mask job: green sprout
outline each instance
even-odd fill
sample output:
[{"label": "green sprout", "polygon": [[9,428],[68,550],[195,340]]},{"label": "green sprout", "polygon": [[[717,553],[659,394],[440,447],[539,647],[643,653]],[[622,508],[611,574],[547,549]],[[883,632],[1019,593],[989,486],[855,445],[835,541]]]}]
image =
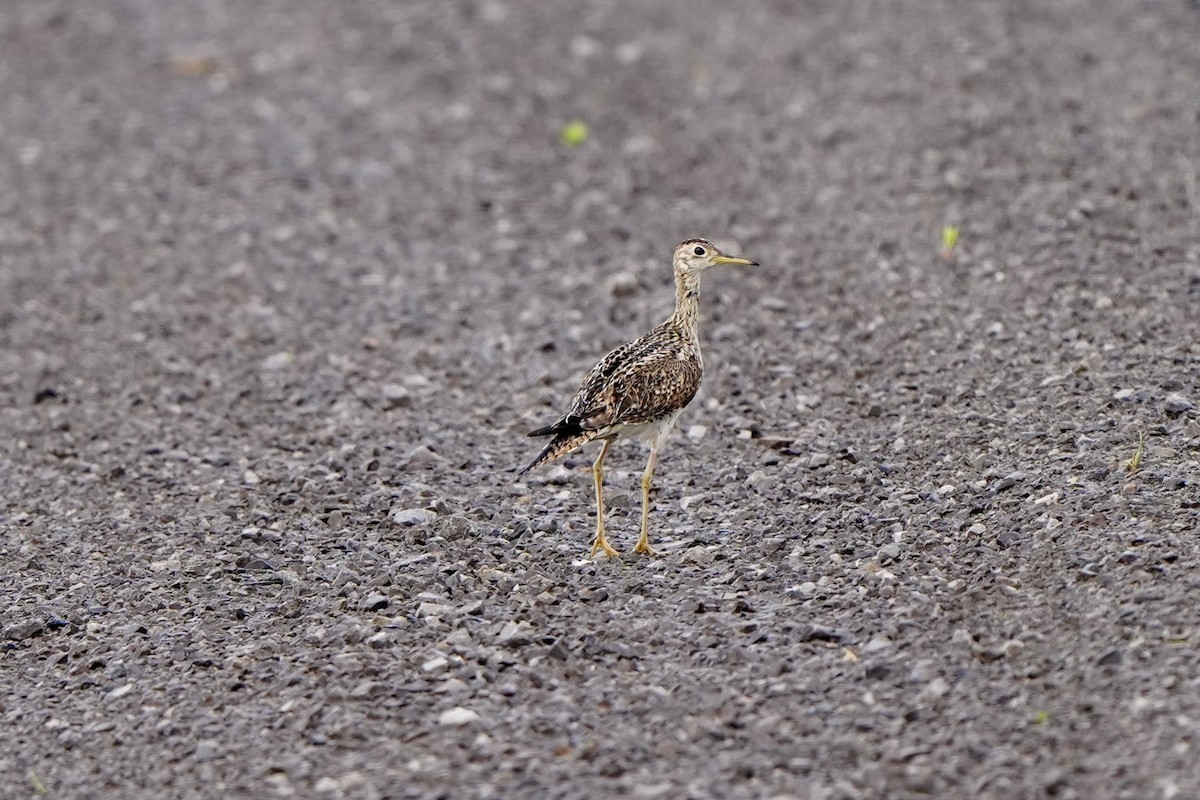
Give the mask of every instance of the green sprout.
[{"label": "green sprout", "polygon": [[33,769],[30,769],[28,774],[33,791],[40,796],[45,796],[50,792]]},{"label": "green sprout", "polygon": [[943,226],[941,234],[941,254],[943,258],[948,259],[953,256],[959,237],[959,230],[956,226]]},{"label": "green sprout", "polygon": [[1035,725],[1045,725],[1049,722],[1050,716],[1049,711],[1041,710],[1034,714],[1033,721]]},{"label": "green sprout", "polygon": [[563,144],[572,147],[576,147],[584,143],[588,137],[588,129],[585,123],[580,120],[573,120],[564,126],[560,134],[560,138]]},{"label": "green sprout", "polygon": [[1133,473],[1137,471],[1141,465],[1145,450],[1145,443],[1146,435],[1144,430],[1139,433],[1138,445],[1134,454],[1126,464],[1126,468],[1129,473]]}]

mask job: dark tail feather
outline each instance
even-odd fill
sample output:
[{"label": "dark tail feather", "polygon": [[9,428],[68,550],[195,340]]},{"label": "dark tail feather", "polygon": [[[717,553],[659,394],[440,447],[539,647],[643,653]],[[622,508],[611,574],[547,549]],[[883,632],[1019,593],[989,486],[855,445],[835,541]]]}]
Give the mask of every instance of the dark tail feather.
[{"label": "dark tail feather", "polygon": [[[560,432],[549,442],[532,462],[518,472],[517,477],[521,477],[530,470],[544,463],[554,460],[575,450],[596,438],[597,431],[581,431],[572,433]],[[540,433],[536,431],[529,436],[549,435],[549,433]]]},{"label": "dark tail feather", "polygon": [[552,424],[537,429],[531,432],[526,436],[533,438],[551,435],[560,435],[565,436],[578,435],[584,432],[578,418],[565,417]]}]

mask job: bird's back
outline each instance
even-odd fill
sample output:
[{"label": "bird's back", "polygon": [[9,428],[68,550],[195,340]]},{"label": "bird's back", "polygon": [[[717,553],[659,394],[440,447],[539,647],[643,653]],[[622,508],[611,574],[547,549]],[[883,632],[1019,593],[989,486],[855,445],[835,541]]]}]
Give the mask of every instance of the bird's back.
[{"label": "bird's back", "polygon": [[565,454],[594,439],[620,435],[623,431],[648,425],[676,413],[687,405],[696,394],[702,380],[702,363],[698,339],[693,331],[679,324],[672,318],[638,338],[611,351],[585,376],[567,412],[553,424],[532,432],[530,436],[556,436],[526,470]]},{"label": "bird's back", "polygon": [[567,415],[579,418],[585,427],[599,428],[649,422],[686,406],[698,390],[702,376],[702,364],[698,341],[669,319],[637,339],[610,352],[584,378]]}]

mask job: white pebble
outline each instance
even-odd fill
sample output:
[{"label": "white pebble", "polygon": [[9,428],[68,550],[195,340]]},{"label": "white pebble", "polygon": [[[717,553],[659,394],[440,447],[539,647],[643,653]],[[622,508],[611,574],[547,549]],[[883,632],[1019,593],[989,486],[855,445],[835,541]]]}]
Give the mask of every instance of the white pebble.
[{"label": "white pebble", "polygon": [[124,696],[130,693],[134,687],[132,683],[129,683],[108,692],[105,697],[106,700],[113,700]]},{"label": "white pebble", "polygon": [[421,602],[418,607],[418,615],[422,617],[438,617],[453,616],[455,611],[454,607],[449,605],[429,602]]},{"label": "white pebble", "polygon": [[295,356],[291,353],[286,351],[276,353],[264,359],[261,363],[261,368],[266,371],[277,371],[283,369],[292,364],[295,360]]},{"label": "white pebble", "polygon": [[947,682],[941,677],[935,677],[921,690],[920,695],[923,700],[935,700],[947,694],[950,688]]},{"label": "white pebble", "polygon": [[816,395],[801,394],[796,396],[796,405],[798,410],[803,412],[816,407],[820,404],[821,398]]},{"label": "white pebble", "polygon": [[444,712],[438,717],[438,724],[442,726],[455,727],[466,725],[471,723],[479,719],[479,714],[472,710],[459,706],[461,707],[455,707]]},{"label": "white pebble", "polygon": [[447,666],[449,662],[445,657],[437,656],[428,660],[421,665],[421,670],[424,672],[432,672],[437,671]]},{"label": "white pebble", "polygon": [[396,510],[391,516],[392,521],[399,525],[412,526],[426,524],[430,523],[436,518],[436,514],[428,509],[414,508]]}]

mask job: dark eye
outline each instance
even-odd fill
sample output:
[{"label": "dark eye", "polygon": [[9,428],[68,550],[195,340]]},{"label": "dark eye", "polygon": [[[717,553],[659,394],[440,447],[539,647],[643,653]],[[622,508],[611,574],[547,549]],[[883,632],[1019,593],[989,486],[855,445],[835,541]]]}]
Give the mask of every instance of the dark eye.
[{"label": "dark eye", "polygon": [[704,256],[706,252],[702,246],[696,246],[693,251],[696,256]]}]

